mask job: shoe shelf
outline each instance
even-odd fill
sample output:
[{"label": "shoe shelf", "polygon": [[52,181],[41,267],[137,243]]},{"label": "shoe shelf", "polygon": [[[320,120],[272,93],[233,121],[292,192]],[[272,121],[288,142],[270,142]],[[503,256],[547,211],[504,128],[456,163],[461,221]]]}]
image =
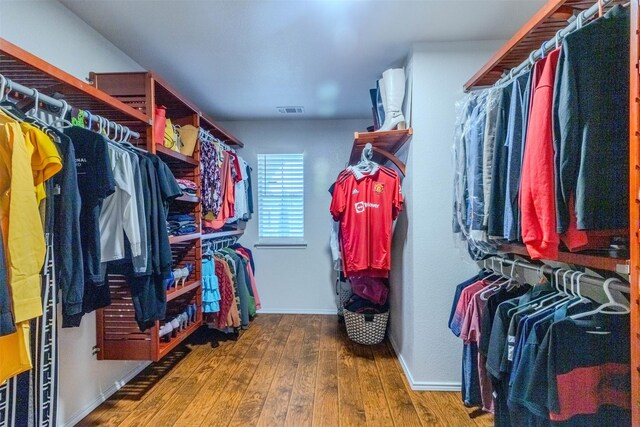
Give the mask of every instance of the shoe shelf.
[{"label": "shoe shelf", "polygon": [[[158,354],[160,359],[170,352],[175,348],[194,332],[202,325],[202,319],[200,318],[194,322],[186,328],[178,333],[176,337],[171,338],[169,342],[164,342],[160,341],[159,346],[159,350]],[[158,326],[155,328],[159,328]]]},{"label": "shoe shelf", "polygon": [[168,290],[166,296],[167,302],[171,301],[183,295],[200,287],[201,283],[200,279],[189,283],[183,286],[177,286]]},{"label": "shoe shelf", "polygon": [[354,164],[359,161],[362,152],[367,143],[371,144],[374,152],[373,156],[373,160],[379,163],[390,161],[405,175],[406,169],[406,165],[395,155],[411,138],[413,134],[413,128],[406,129],[376,132],[355,132],[354,137],[354,141],[350,157],[349,164]]}]

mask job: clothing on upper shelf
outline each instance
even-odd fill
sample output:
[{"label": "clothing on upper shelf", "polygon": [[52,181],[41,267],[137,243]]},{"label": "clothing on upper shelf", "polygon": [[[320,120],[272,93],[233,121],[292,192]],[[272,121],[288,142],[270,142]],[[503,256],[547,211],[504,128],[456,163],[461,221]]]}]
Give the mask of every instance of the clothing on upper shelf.
[{"label": "clothing on upper shelf", "polygon": [[477,276],[457,285],[449,328],[464,341],[462,386],[464,403],[469,406],[482,405],[483,411],[495,411],[495,426],[597,425],[616,426],[630,425],[630,376],[629,315],[597,315],[578,320],[571,316],[592,311],[598,304],[578,298],[567,298],[549,285],[515,286],[513,281],[502,277],[481,279]]},{"label": "clothing on upper shelf", "polygon": [[557,259],[561,242],[571,251],[609,248],[613,237],[626,236],[628,227],[628,197],[629,43],[629,12],[618,4],[600,18],[568,34],[560,47],[535,63],[533,67],[499,86],[472,92],[458,104],[454,141],[455,171],[454,181],[453,230],[468,246],[470,253],[476,260],[494,252],[501,242],[523,242],[533,258]]},{"label": "clothing on upper shelf", "polygon": [[197,228],[194,214],[169,214],[167,218],[167,231],[170,236],[176,236],[194,233],[197,232]]},{"label": "clothing on upper shelf", "polygon": [[183,193],[184,194],[191,196],[196,196],[197,192],[197,187],[195,183],[193,181],[185,179],[177,179],[178,186],[179,186]]}]

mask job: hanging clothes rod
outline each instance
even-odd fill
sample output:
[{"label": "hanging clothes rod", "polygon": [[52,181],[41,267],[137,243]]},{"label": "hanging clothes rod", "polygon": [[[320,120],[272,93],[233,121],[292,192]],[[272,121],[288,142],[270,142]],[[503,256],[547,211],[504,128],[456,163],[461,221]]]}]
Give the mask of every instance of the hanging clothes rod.
[{"label": "hanging clothes rod", "polygon": [[534,64],[537,60],[542,58],[550,51],[560,45],[561,40],[569,34],[579,28],[587,21],[600,13],[601,9],[615,1],[616,0],[599,0],[595,4],[579,13],[573,21],[568,24],[568,26],[558,31],[553,39],[544,42],[539,49],[532,51],[528,58],[519,65],[505,73],[493,86],[498,86],[509,81]]},{"label": "hanging clothes rod", "polygon": [[[490,262],[501,263],[502,266],[510,266],[521,267],[525,269],[551,275],[558,270],[546,265],[536,265],[526,261],[516,260],[512,260],[494,256],[484,261],[484,266],[490,266]],[[597,287],[602,289],[606,279],[596,277],[587,275],[582,275],[580,278],[580,285],[585,284]],[[616,279],[617,283],[612,283],[609,287],[618,291],[629,294],[630,290],[629,285],[620,280]],[[501,273],[506,274],[509,272],[507,271],[503,272],[501,269]],[[573,270],[560,269],[566,271],[575,271]]]},{"label": "hanging clothes rod", "polygon": [[[53,98],[38,91],[32,88],[27,87],[3,76],[0,73],[0,81],[2,81],[3,89],[8,87],[10,91],[14,91],[48,105],[63,110],[72,108],[66,101]],[[132,131],[126,126],[116,125],[118,124],[98,115],[89,114],[89,118],[90,122],[99,124],[106,123],[108,128],[118,131],[122,129],[135,139],[139,139],[140,135],[138,132]],[[1,100],[4,96],[4,89],[0,95]]]}]

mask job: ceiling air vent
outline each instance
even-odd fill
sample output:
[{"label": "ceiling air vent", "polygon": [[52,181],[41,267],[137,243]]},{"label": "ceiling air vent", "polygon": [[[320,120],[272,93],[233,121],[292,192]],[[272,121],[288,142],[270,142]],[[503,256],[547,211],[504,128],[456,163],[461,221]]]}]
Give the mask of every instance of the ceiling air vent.
[{"label": "ceiling air vent", "polygon": [[284,106],[282,107],[277,107],[278,112],[282,114],[304,114],[304,107],[300,106]]}]

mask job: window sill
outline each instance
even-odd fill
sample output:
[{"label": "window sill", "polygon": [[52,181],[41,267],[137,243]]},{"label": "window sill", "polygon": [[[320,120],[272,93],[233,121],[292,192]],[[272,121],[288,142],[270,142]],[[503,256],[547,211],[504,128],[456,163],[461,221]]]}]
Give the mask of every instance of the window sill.
[{"label": "window sill", "polygon": [[262,242],[254,244],[254,247],[260,249],[306,249],[308,243],[304,242],[295,242],[297,243],[289,242]]}]

